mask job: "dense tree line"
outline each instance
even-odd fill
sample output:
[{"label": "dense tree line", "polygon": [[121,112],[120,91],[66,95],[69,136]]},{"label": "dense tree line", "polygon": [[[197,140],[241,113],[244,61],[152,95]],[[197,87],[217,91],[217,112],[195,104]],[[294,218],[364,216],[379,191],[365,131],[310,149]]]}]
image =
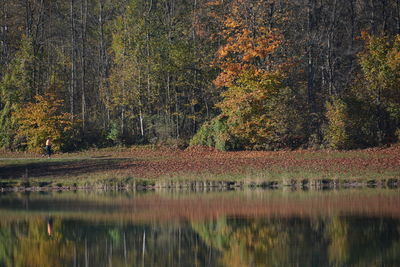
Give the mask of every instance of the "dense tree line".
[{"label": "dense tree line", "polygon": [[[191,143],[215,146],[221,149],[276,149],[290,147],[330,146],[336,148],[364,147],[396,142],[400,134],[400,46],[400,0],[140,0],[114,1],[110,0],[0,0],[0,145],[5,148],[17,149],[24,148],[35,149],[48,136],[54,136],[55,142],[63,149],[74,149],[91,145],[129,144],[191,139]],[[68,125],[65,130],[60,126],[55,134],[48,125]],[[36,111],[41,114],[41,119],[32,122]],[[58,118],[62,118],[62,123],[54,123]],[[38,129],[33,131],[20,130],[28,128]]]}]

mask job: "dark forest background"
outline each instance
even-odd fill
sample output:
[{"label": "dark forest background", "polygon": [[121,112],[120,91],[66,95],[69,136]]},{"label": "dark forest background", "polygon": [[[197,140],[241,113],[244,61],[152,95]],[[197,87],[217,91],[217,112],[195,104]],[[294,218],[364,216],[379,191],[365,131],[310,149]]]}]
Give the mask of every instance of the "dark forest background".
[{"label": "dark forest background", "polygon": [[224,150],[243,149],[277,149],[302,147],[348,149],[382,145],[397,142],[400,136],[400,17],[400,0],[121,0],[0,0],[0,146],[6,149],[40,149],[48,137],[53,137],[55,149],[72,150],[95,146],[123,145],[152,143],[206,145]]}]

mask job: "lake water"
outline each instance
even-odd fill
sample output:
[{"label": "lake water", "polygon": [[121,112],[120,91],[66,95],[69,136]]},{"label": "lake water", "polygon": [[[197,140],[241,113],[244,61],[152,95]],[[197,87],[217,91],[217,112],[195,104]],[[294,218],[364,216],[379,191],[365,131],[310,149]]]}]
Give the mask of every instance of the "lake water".
[{"label": "lake water", "polygon": [[0,193],[0,266],[200,266],[400,266],[400,191],[396,189],[349,189],[320,191],[250,190],[240,191],[210,192],[171,191],[151,192],[65,192],[35,193]]}]

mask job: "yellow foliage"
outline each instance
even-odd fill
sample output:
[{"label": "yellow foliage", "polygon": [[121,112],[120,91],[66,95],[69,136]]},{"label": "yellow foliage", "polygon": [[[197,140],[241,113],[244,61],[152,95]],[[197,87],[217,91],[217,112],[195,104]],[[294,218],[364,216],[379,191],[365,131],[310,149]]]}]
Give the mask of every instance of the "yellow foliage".
[{"label": "yellow foliage", "polygon": [[205,4],[208,6],[216,6],[221,5],[223,1],[219,0],[214,0],[216,1],[210,1]]},{"label": "yellow foliage", "polygon": [[[47,138],[52,138],[53,142],[53,150],[58,151],[65,140],[67,133],[72,131],[74,126],[73,118],[71,114],[61,112],[63,101],[59,99],[58,100],[54,94],[46,94],[45,96],[35,95],[36,103],[29,103],[25,106],[14,113],[13,116],[19,126],[18,128],[17,135],[21,137],[25,137],[27,141],[26,143],[30,151],[38,152],[42,151]],[[75,123],[79,123],[76,120]]]},{"label": "yellow foliage", "polygon": [[285,119],[281,117],[286,114],[284,110],[284,103],[287,90],[281,83],[283,75],[278,72],[268,72],[259,70],[257,71],[249,71],[242,75],[237,81],[237,85],[229,87],[222,95],[225,99],[217,105],[221,110],[223,115],[227,117],[227,123],[231,134],[249,142],[246,148],[255,148],[265,146],[270,143],[274,143],[284,131],[285,125]]},{"label": "yellow foliage", "polygon": [[345,221],[335,216],[327,225],[326,229],[327,237],[331,240],[328,249],[328,255],[330,263],[335,266],[340,266],[347,262],[349,258],[349,253],[348,255],[349,248],[348,239],[349,229],[348,231],[349,225]]},{"label": "yellow foliage", "polygon": [[15,266],[41,266],[45,267],[47,266],[52,267],[63,266],[63,264],[72,264],[74,255],[74,246],[73,242],[64,239],[61,233],[58,231],[61,227],[61,222],[57,219],[53,225],[54,230],[52,236],[48,236],[44,230],[45,228],[44,219],[36,219],[28,223],[28,228],[26,233],[22,232],[18,233],[18,241],[13,247],[13,251]]},{"label": "yellow foliage", "polygon": [[328,121],[328,128],[326,138],[332,148],[339,149],[344,149],[349,148],[350,144],[350,137],[347,130],[347,123],[349,120],[348,115],[347,108],[346,104],[342,101],[335,98],[332,102],[328,102],[326,106],[327,110],[326,114]]}]

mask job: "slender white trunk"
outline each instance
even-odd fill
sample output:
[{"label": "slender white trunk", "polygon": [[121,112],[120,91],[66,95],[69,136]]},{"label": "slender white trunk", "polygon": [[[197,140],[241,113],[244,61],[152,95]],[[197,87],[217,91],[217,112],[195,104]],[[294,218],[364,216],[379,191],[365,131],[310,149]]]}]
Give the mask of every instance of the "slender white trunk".
[{"label": "slender white trunk", "polygon": [[74,115],[74,111],[75,113],[74,106],[75,84],[75,39],[74,10],[74,0],[70,0],[70,11],[71,41],[71,71],[70,92],[70,112],[73,117]]}]

